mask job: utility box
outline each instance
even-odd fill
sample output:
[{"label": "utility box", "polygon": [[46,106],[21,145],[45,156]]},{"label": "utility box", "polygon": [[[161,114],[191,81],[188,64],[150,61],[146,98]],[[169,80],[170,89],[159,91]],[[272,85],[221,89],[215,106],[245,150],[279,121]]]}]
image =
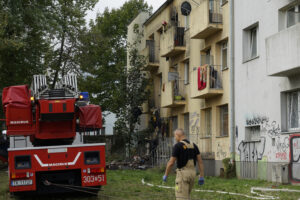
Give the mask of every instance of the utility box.
[{"label": "utility box", "polygon": [[289,182],[289,175],[288,164],[277,164],[272,166],[272,182],[274,182],[284,184],[288,184]]}]

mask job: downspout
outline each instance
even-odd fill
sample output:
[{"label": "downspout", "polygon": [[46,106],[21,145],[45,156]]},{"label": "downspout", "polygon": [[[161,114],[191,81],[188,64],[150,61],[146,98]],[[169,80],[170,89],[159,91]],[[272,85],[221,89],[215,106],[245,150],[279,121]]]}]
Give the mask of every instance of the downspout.
[{"label": "downspout", "polygon": [[235,85],[234,77],[235,73],[234,72],[235,67],[234,66],[234,54],[234,27],[234,0],[230,0],[229,2],[230,12],[229,11],[230,15],[230,39],[229,37],[230,44],[230,107],[230,145],[231,161],[235,161],[235,113],[235,90],[234,83]]}]

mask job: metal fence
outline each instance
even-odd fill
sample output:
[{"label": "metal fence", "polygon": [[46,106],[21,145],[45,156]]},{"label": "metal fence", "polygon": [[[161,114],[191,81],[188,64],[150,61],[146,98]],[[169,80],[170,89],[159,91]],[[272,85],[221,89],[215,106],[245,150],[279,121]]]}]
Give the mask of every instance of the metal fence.
[{"label": "metal fence", "polygon": [[153,151],[152,165],[155,166],[165,166],[168,161],[170,158],[172,154],[172,148],[174,144],[174,140],[173,137],[171,138],[160,138],[158,142],[158,145],[155,151],[154,153]]},{"label": "metal fence", "polygon": [[146,45],[148,48],[148,52],[149,62],[152,63],[158,63],[159,61],[156,55],[155,41],[153,40],[148,40],[146,41]]},{"label": "metal fence", "polygon": [[185,46],[184,38],[185,28],[183,27],[175,27],[175,31],[174,42],[174,46]]},{"label": "metal fence", "polygon": [[210,23],[222,23],[223,19],[222,12],[222,7],[221,9],[222,1],[220,0],[209,0],[209,17]]}]

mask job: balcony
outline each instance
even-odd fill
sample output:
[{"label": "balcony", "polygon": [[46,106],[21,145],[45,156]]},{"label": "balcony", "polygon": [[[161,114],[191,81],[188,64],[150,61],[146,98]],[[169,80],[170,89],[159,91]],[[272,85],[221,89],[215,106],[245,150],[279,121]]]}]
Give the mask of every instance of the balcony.
[{"label": "balcony", "polygon": [[300,42],[299,44],[300,38],[300,22],[271,36],[266,39],[267,68],[267,72],[269,76],[277,76],[286,77],[297,74],[300,74]]},{"label": "balcony", "polygon": [[199,6],[194,9],[191,13],[191,27],[190,32],[192,40],[193,39],[204,39],[222,30],[223,28],[223,18],[222,13],[221,4],[220,0],[205,0],[201,2]]},{"label": "balcony", "polygon": [[161,56],[164,57],[173,57],[178,55],[184,53],[186,49],[185,45],[184,36],[184,27],[177,27],[171,26],[171,27],[166,30],[166,31],[162,33],[161,38],[161,42],[160,40],[161,46]]},{"label": "balcony", "polygon": [[186,96],[184,85],[182,81],[178,80],[174,81],[172,81],[165,83],[162,89],[161,98],[161,106],[165,108],[171,108],[185,106],[186,104],[185,96]]},{"label": "balcony", "polygon": [[[203,56],[201,57],[202,63],[201,67],[196,68],[192,71],[191,78],[191,98],[207,99],[210,98],[222,95],[223,94],[222,75],[223,73],[220,66],[210,64],[213,57],[211,56]],[[208,64],[203,64],[203,63],[207,63]]]},{"label": "balcony", "polygon": [[159,63],[158,56],[156,54],[155,41],[153,40],[147,40],[146,43],[146,48],[142,50],[142,55],[146,57],[146,70],[150,71],[154,71],[158,69],[159,67]]}]

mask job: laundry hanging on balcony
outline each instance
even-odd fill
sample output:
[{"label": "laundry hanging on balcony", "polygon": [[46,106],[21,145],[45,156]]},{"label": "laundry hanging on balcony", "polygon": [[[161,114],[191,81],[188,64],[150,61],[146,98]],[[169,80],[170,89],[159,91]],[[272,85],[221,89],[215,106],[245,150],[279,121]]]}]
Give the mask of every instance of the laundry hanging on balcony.
[{"label": "laundry hanging on balcony", "polygon": [[205,66],[198,67],[198,90],[202,90],[206,88],[207,80],[207,69],[208,65],[203,65]]}]

